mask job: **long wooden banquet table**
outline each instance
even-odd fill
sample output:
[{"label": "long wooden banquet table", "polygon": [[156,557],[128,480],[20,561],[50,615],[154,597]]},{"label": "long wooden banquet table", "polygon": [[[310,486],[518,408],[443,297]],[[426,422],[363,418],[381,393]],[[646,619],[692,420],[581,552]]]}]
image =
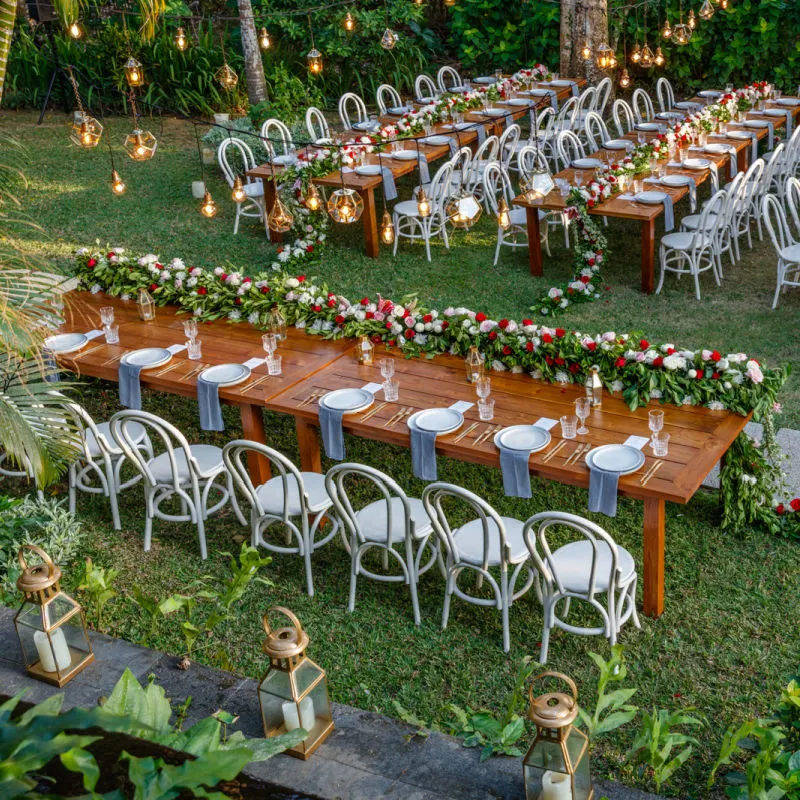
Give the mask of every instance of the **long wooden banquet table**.
[{"label": "long wooden banquet table", "polygon": [[[286,340],[278,346],[284,374],[250,386],[266,374],[264,366],[256,368],[249,382],[219,390],[220,401],[239,407],[244,437],[259,442],[269,442],[263,426],[263,408],[294,416],[303,471],[322,472],[315,393],[381,381],[379,367],[358,365],[353,340],[329,341],[289,327]],[[661,469],[643,486],[640,481],[653,459],[646,450],[647,464],[639,473],[619,479],[619,494],[643,501],[643,608],[646,615],[659,616],[664,610],[665,536],[665,501],[687,504],[750,418],[700,407],[664,405],[664,430],[671,434],[669,453]],[[84,332],[98,327],[100,306],[113,304],[121,342],[110,346],[101,338],[93,340],[79,353],[59,356],[59,363],[81,374],[117,382],[118,359],[127,351],[146,346],[166,346],[184,342],[182,320],[175,307],[158,307],[154,322],[140,322],[134,302],[73,291],[66,296],[66,319],[60,332]],[[492,395],[495,399],[495,415],[492,423],[482,423],[459,441],[459,437],[478,418],[476,405],[466,412],[463,429],[436,439],[437,453],[467,462],[499,467],[499,455],[491,436],[477,445],[476,440],[493,427],[532,422],[542,416],[554,419],[574,412],[574,401],[583,391],[579,385],[563,388],[519,374],[492,372]],[[365,420],[366,413],[343,417],[344,431],[365,438],[405,446],[410,444],[405,420],[387,425],[397,412],[448,406],[459,400],[476,401],[473,387],[465,381],[463,360],[444,354],[432,360],[403,358],[400,354],[390,354],[396,361],[395,378],[400,384],[400,397]],[[587,422],[590,433],[573,440],[546,463],[543,458],[561,442],[559,425],[552,429],[553,442],[549,450],[531,455],[530,474],[572,485],[588,487],[588,471],[582,459],[573,464],[565,464],[578,445],[620,443],[631,435],[649,436],[647,407],[631,412],[619,397],[605,394],[602,409],[593,411]],[[173,357],[174,367],[159,375],[160,369],[141,372],[141,384],[151,389],[195,398],[197,377],[186,377],[195,367],[243,361],[263,354],[260,331],[249,325],[215,321],[201,327],[202,361],[189,361],[184,350]],[[248,465],[257,485],[270,477],[268,463],[255,460]]]},{"label": "long wooden banquet table", "polygon": [[[588,211],[591,216],[609,217],[640,222],[641,229],[641,292],[651,294],[655,287],[655,222],[664,212],[663,205],[647,205],[613,196]],[[516,197],[512,203],[526,209],[530,274],[536,276],[543,276],[543,263],[540,236],[539,210],[562,211],[566,206],[565,200],[555,188],[545,197],[531,200],[523,194]],[[732,139],[726,136],[711,135],[709,141],[729,144],[736,148],[738,169],[746,168],[749,164],[751,144],[749,140]],[[690,151],[690,157],[700,156],[714,162],[718,167],[721,186],[729,165],[729,155]],[[710,178],[710,170],[691,170],[680,167],[667,167],[667,174],[684,174],[693,178],[698,186]],[[568,168],[557,173],[554,177],[567,179],[573,186],[577,174],[582,173],[587,184],[591,179],[593,170],[579,170]],[[656,185],[657,190],[670,194],[674,206],[690,193],[687,187],[671,187]],[[785,128],[785,118],[765,117],[759,112],[748,112],[747,119],[772,121],[775,132]],[[760,142],[768,136],[767,128],[745,129],[756,135]],[[608,152],[618,156],[619,151],[607,151],[602,149],[589,156],[605,160]],[[800,117],[800,107],[780,107],[792,112],[794,121]],[[634,131],[623,137],[634,141],[638,138],[640,132]],[[736,123],[728,123],[731,130],[744,129]],[[658,134],[645,131],[645,138],[649,140]],[[697,97],[693,101],[708,103],[708,99]],[[676,209],[675,216],[676,228],[680,224]],[[769,102],[766,107],[779,107]]]},{"label": "long wooden banquet table", "polygon": [[[472,128],[456,132],[445,125],[434,126],[433,134],[426,134],[402,140],[404,148],[421,153],[429,164],[450,154],[449,145],[430,145],[423,142],[428,135],[445,135],[454,139],[458,146],[474,146],[478,140],[477,127],[483,127],[487,135],[500,132],[507,118],[517,120],[527,116],[534,105],[541,107],[549,102],[546,98],[537,100],[531,99],[531,106],[512,106],[502,102],[494,103],[495,107],[506,109],[507,113],[502,117],[489,116],[478,110],[465,114],[465,123],[471,123]],[[338,171],[313,179],[316,185],[336,190],[343,186],[354,189],[360,195],[364,205],[362,216],[366,255],[375,259],[379,254],[378,215],[376,210],[375,191],[382,187],[382,176],[363,176],[351,171],[342,173]],[[247,171],[248,177],[262,179],[264,186],[265,207],[269,210],[275,202],[275,178],[280,178],[284,171],[284,166],[266,163]],[[368,154],[366,164],[377,164],[390,168],[395,179],[413,173],[418,167],[417,160],[402,160],[393,158],[388,152],[381,155]],[[570,86],[564,87],[554,87],[559,103],[573,94]],[[386,115],[380,118],[381,126],[394,124],[399,120],[397,116]],[[343,133],[344,138],[364,136],[365,131],[351,130]],[[280,233],[269,231],[272,242],[280,243],[283,237]],[[583,79],[575,79],[575,84],[580,88],[587,82]],[[536,83],[533,88],[552,88]]]}]

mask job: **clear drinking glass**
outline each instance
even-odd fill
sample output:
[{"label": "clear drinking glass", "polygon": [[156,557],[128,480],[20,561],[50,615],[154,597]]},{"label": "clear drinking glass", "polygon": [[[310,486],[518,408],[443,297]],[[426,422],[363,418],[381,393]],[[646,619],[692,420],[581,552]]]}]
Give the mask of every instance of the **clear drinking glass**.
[{"label": "clear drinking glass", "polygon": [[654,435],[663,429],[664,412],[661,410],[650,410],[648,415],[649,421],[649,428]]},{"label": "clear drinking glass", "polygon": [[386,401],[395,402],[399,399],[399,381],[388,379],[383,382],[384,397]]},{"label": "clear drinking glass", "polygon": [[188,339],[192,341],[196,339],[198,332],[198,324],[196,319],[188,319],[183,321],[183,326],[184,332]]},{"label": "clear drinking glass", "polygon": [[395,363],[393,358],[381,358],[378,362],[381,371],[381,375],[388,381],[391,379],[395,372]]},{"label": "clear drinking glass", "polygon": [[103,326],[109,326],[113,324],[115,318],[114,311],[114,307],[109,306],[99,308],[100,318]]},{"label": "clear drinking glass", "polygon": [[479,417],[481,421],[491,421],[494,416],[494,411],[495,399],[490,397],[485,399],[479,400],[478,405]]},{"label": "clear drinking glass", "polygon": [[572,439],[576,438],[578,422],[578,417],[574,415],[565,415],[560,418],[562,433],[562,438],[567,439]]},{"label": "clear drinking glass", "polygon": [[644,187],[643,179],[639,178],[634,178],[633,185],[634,193],[637,194],[641,193],[643,191]]},{"label": "clear drinking glass", "polygon": [[661,430],[659,433],[654,433],[651,439],[651,447],[654,455],[659,456],[659,457],[668,455],[668,449],[670,434]]},{"label": "clear drinking glass", "polygon": [[200,360],[202,356],[201,341],[196,339],[189,339],[186,343],[188,354],[188,358],[191,360]]},{"label": "clear drinking glass", "polygon": [[586,427],[585,422],[589,415],[591,406],[591,399],[587,397],[580,397],[575,400],[576,415],[580,420],[581,426],[578,428],[577,433],[583,435],[589,433],[589,429]]},{"label": "clear drinking glass", "polygon": [[478,378],[475,382],[476,393],[478,397],[484,400],[491,394],[491,378],[487,376],[483,376]]},{"label": "clear drinking glass", "polygon": [[103,329],[105,335],[105,339],[106,343],[111,344],[115,344],[119,342],[119,326],[117,325],[110,324],[104,326]]},{"label": "clear drinking glass", "polygon": [[646,143],[646,136],[644,132],[642,131],[638,131],[637,134],[637,138],[638,144],[642,145]]},{"label": "clear drinking glass", "polygon": [[779,100],[780,99],[782,95],[782,91],[778,89],[776,89],[774,95],[775,93],[775,100]]},{"label": "clear drinking glass", "polygon": [[729,83],[725,86],[725,91],[728,95],[729,94],[733,92],[733,84]]},{"label": "clear drinking glass", "polygon": [[276,351],[278,342],[276,334],[267,333],[267,334],[262,335],[262,343],[264,351],[266,352],[268,356],[272,356]]},{"label": "clear drinking glass", "polygon": [[267,358],[267,364],[268,374],[271,376],[276,376],[281,374],[281,369],[282,357],[279,355],[273,355]]}]

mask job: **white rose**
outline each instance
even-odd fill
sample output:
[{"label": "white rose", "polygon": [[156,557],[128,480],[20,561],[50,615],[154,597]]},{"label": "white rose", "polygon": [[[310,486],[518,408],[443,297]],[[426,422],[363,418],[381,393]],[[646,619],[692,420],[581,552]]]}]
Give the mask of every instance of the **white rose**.
[{"label": "white rose", "polygon": [[414,328],[415,332],[420,333],[424,332],[425,328],[425,327],[424,323],[419,322],[415,324]]}]

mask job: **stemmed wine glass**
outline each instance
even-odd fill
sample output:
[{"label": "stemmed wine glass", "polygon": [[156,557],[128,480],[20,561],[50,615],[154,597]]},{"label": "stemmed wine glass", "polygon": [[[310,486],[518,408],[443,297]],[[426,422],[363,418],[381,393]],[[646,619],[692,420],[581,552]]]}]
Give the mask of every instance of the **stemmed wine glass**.
[{"label": "stemmed wine glass", "polygon": [[262,335],[262,343],[264,351],[267,353],[268,358],[271,358],[276,351],[278,342],[276,334],[267,333]]},{"label": "stemmed wine glass", "polygon": [[587,397],[580,397],[575,400],[576,415],[580,420],[581,424],[576,433],[583,435],[589,433],[589,429],[586,427],[585,422],[589,415],[591,407],[591,400]]},{"label": "stemmed wine glass", "polygon": [[113,306],[106,306],[99,309],[100,316],[102,325],[105,327],[112,325],[114,323],[115,315]]},{"label": "stemmed wine glass", "polygon": [[648,415],[649,419],[649,428],[653,434],[653,439],[663,428],[664,412],[661,410],[650,410]]},{"label": "stemmed wine glass", "polygon": [[381,358],[378,362],[383,378],[387,381],[391,379],[395,372],[395,363],[393,358]]},{"label": "stemmed wine glass", "polygon": [[196,319],[188,319],[183,321],[183,326],[184,332],[188,340],[193,342],[196,338],[198,333],[198,324]]},{"label": "stemmed wine glass", "polygon": [[482,376],[475,381],[476,393],[481,400],[488,398],[491,392],[491,378],[487,376]]}]

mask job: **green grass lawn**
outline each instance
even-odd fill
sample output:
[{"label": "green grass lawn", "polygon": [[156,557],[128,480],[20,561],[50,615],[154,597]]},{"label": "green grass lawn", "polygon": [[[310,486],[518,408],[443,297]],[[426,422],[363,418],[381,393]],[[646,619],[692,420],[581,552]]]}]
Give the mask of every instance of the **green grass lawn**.
[{"label": "green grass lawn", "polygon": [[[768,712],[797,666],[800,634],[791,612],[800,604],[800,548],[756,532],[733,536],[720,532],[717,496],[701,491],[688,506],[667,506],[667,612],[658,620],[643,618],[641,632],[628,625],[622,636],[638,706],[694,708],[707,722],[694,758],[669,788],[675,796],[700,798],[725,725]],[[334,700],[393,714],[392,699],[426,720],[442,723],[451,717],[446,705],[498,708],[523,656],[537,654],[543,617],[532,593],[511,609],[512,653],[503,655],[499,613],[454,600],[448,630],[439,630],[443,586],[438,572],[428,573],[420,584],[422,627],[413,626],[409,596],[402,586],[360,582],[355,614],[346,613],[350,561],[338,541],[313,556],[317,596],[305,596],[301,559],[278,555],[266,572],[275,587],[252,589],[237,614],[237,624],[220,632],[200,658],[213,664],[227,659],[235,670],[257,677],[264,669],[259,618],[271,604],[292,607],[310,632],[312,656],[328,669]],[[201,176],[192,130],[187,123],[152,120],[148,126],[161,140],[155,160],[138,165],[118,155],[118,167],[131,188],[123,198],[112,198],[108,186],[110,168],[105,151],[79,152],[68,144],[68,123],[63,115],[50,115],[40,128],[32,114],[0,114],[0,128],[18,135],[29,147],[25,209],[43,229],[25,229],[16,234],[23,248],[66,266],[73,248],[98,241],[209,265],[232,263],[249,270],[269,265],[273,253],[258,223],[247,224],[233,237],[233,202],[213,168],[206,175],[222,212],[213,221],[200,217],[188,184]],[[639,292],[639,231],[614,220],[608,230],[612,254],[601,301],[568,311],[561,324],[586,330],[641,330],[651,339],[749,353],[770,363],[798,361],[796,327],[800,293],[786,295],[775,313],[769,309],[775,278],[775,256],[768,243],[758,246],[727,272],[721,289],[704,275],[702,303],[695,302],[689,281],[668,280],[665,294],[648,298]],[[553,257],[545,260],[546,278],[535,280],[528,275],[526,252],[504,253],[499,267],[492,267],[495,227],[486,219],[472,232],[456,234],[449,253],[437,245],[432,264],[426,262],[422,248],[403,243],[397,260],[386,251],[375,261],[361,255],[361,228],[336,229],[317,273],[335,289],[351,296],[379,292],[392,298],[415,291],[425,303],[464,305],[496,315],[522,318],[540,290],[567,277],[571,255],[555,235]],[[109,607],[108,630],[133,641],[144,636],[144,623],[129,597],[134,584],[159,597],[183,589],[202,574],[225,575],[228,561],[219,552],[239,549],[233,538],[243,532],[230,511],[208,524],[209,560],[201,565],[194,528],[158,522],[152,553],[142,554],[143,515],[141,490],[135,488],[123,496],[123,531],[113,532],[106,504],[82,496],[78,507],[91,536],[86,554],[101,564],[120,568],[119,596]],[[532,501],[505,498],[499,472],[440,458],[440,478],[469,487],[490,500],[501,513],[523,518],[547,508],[585,513],[586,491],[535,480]],[[591,697],[594,675],[587,651],[609,652],[605,640],[554,633],[548,665],[576,677],[582,697]],[[228,408],[224,434],[200,433],[192,401],[145,392],[144,407],[178,424],[190,440],[221,444],[240,433],[238,421]],[[387,469],[409,492],[418,495],[424,485],[412,477],[408,450],[350,438],[347,457]],[[634,731],[627,728],[600,741],[593,754],[596,774],[642,784],[622,758]],[[641,564],[642,505],[623,499],[616,519],[596,518]],[[114,385],[91,381],[81,390],[86,406],[103,420],[119,408]],[[267,413],[269,441],[296,461],[298,457],[291,419]],[[786,387],[781,425],[800,424],[800,384],[796,375]],[[177,618],[161,625],[152,644],[177,654],[183,647]],[[105,130],[117,147],[131,123],[110,119]]]}]

